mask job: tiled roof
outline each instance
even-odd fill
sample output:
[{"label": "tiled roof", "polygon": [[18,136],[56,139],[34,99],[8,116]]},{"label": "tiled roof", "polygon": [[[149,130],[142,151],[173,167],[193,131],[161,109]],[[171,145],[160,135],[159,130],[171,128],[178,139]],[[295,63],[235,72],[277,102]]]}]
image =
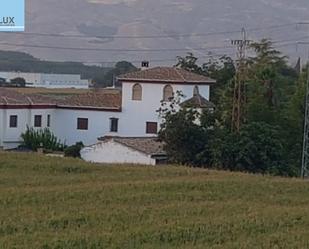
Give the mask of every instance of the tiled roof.
[{"label": "tiled roof", "polygon": [[18,106],[23,105],[27,106],[34,105],[55,105],[55,103],[52,99],[45,96],[38,95],[32,94],[27,95],[19,93],[13,90],[0,87],[0,105],[13,106],[17,105]]},{"label": "tiled roof", "polygon": [[166,154],[163,147],[164,147],[164,143],[158,140],[158,138],[154,137],[103,137],[98,140],[104,141],[112,139],[116,142],[133,149],[139,151],[148,155],[157,156],[162,155],[160,156],[165,156]]},{"label": "tiled roof", "polygon": [[191,98],[181,103],[180,106],[184,107],[199,108],[206,108],[210,109],[215,107],[215,105],[211,102],[206,99],[198,93],[199,94],[196,94]]},{"label": "tiled roof", "polygon": [[26,97],[21,94],[18,93],[14,91],[3,88],[0,88],[0,103],[1,105],[16,104],[16,105],[21,104],[29,104],[29,103]]},{"label": "tiled roof", "polygon": [[65,96],[60,97],[54,96],[49,96],[41,94],[26,94],[20,93],[14,90],[0,87],[0,106],[6,106],[4,107],[13,106],[21,106],[30,107],[43,106],[46,108],[52,106],[55,108],[61,108],[92,109],[96,109],[117,111],[121,110],[121,91],[103,91],[105,90],[91,92],[80,94],[76,94]]},{"label": "tiled roof", "polygon": [[120,92],[116,93],[110,93],[102,91],[97,91],[99,92],[91,92],[83,94],[73,95],[64,99],[65,100],[59,101],[58,106],[61,107],[68,107],[91,108],[96,107],[94,108],[111,109],[121,109],[121,96]]},{"label": "tiled roof", "polygon": [[205,76],[190,72],[183,69],[172,67],[157,67],[149,69],[132,72],[119,76],[117,80],[124,82],[128,81],[149,82],[168,82],[173,83],[202,84],[208,84],[215,83],[215,80],[212,79]]}]

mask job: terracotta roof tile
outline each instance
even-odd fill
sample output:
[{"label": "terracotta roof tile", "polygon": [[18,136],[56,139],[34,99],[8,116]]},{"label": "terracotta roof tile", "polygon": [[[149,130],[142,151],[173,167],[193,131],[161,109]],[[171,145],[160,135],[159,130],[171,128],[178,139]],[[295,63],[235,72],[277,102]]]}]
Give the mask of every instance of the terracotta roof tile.
[{"label": "terracotta roof tile", "polygon": [[160,155],[164,156],[167,154],[164,150],[164,143],[160,141],[159,140],[158,138],[154,137],[103,137],[98,140],[104,141],[112,139],[116,142],[121,144],[139,151],[148,155],[155,155],[159,156]]},{"label": "terracotta roof tile", "polygon": [[66,96],[60,98],[55,96],[48,96],[41,94],[26,94],[20,93],[14,90],[9,89],[0,87],[0,105],[5,106],[15,105],[30,106],[51,106],[63,108],[78,108],[83,109],[85,108],[102,109],[118,111],[121,110],[121,91],[101,91],[85,93],[81,94],[77,94]]},{"label": "terracotta roof tile", "polygon": [[174,67],[156,67],[150,69],[142,70],[125,74],[118,77],[118,80],[123,82],[128,81],[133,81],[156,82],[166,82],[185,83],[204,84],[208,84],[215,83],[215,80],[212,79],[205,76],[190,72],[183,69],[178,68]]},{"label": "terracotta roof tile", "polygon": [[181,103],[180,106],[184,107],[195,108],[207,108],[211,109],[215,108],[215,105],[211,102],[209,101],[199,94],[195,94],[193,97]]},{"label": "terracotta roof tile", "polygon": [[50,98],[44,96],[32,94],[28,95],[23,94],[13,90],[0,87],[0,105],[55,105],[55,102]]},{"label": "terracotta roof tile", "polygon": [[91,92],[83,94],[73,95],[69,97],[66,98],[58,103],[58,106],[61,107],[65,106],[70,107],[70,106],[74,107],[89,108],[93,107],[97,108],[110,109],[121,109],[121,94],[120,92],[116,93],[108,93],[101,91],[97,92]]}]

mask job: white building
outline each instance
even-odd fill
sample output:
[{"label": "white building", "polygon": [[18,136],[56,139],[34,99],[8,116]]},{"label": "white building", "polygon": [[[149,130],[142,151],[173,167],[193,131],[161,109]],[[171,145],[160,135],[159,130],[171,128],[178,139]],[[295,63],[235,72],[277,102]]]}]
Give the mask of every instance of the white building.
[{"label": "white building", "polygon": [[7,82],[11,81],[13,79],[17,78],[21,78],[25,79],[26,83],[26,86],[33,87],[56,88],[72,88],[85,89],[89,88],[89,80],[83,80],[80,75],[68,74],[55,74],[35,73],[13,72],[0,72],[0,78],[5,78]]},{"label": "white building", "polygon": [[81,152],[81,157],[85,160],[90,162],[103,163],[115,164],[119,163],[134,164],[151,165],[155,165],[160,164],[166,162],[167,158],[166,154],[163,148],[163,144],[159,142],[157,138],[149,137],[105,137],[99,139],[99,142],[91,146],[85,147]]},{"label": "white building", "polygon": [[[158,67],[139,71],[120,76],[118,80],[122,85],[122,90],[112,90],[96,91],[70,96],[63,99],[53,99],[38,95],[25,95],[9,90],[0,88],[0,146],[6,149],[16,147],[20,142],[20,136],[27,126],[39,129],[47,127],[60,139],[68,145],[81,141],[86,145],[96,144],[99,137],[109,136],[124,137],[156,137],[161,121],[157,113],[162,101],[168,102],[177,91],[183,92],[183,103],[196,103],[203,107],[207,107],[210,87],[215,81],[206,77],[191,73],[181,69],[164,67]],[[104,155],[102,148],[112,152],[116,141],[101,145],[93,146],[85,149],[89,154],[82,153],[87,160],[102,162],[103,155],[99,159],[97,154]]]}]

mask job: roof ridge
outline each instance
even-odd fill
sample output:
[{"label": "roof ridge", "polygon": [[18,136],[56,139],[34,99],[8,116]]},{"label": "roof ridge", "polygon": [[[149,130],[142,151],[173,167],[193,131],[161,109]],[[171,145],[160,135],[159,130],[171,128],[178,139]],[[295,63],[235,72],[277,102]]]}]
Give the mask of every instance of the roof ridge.
[{"label": "roof ridge", "polygon": [[6,105],[8,104],[8,100],[7,100],[6,96],[1,96],[1,97],[4,101]]},{"label": "roof ridge", "polygon": [[177,70],[180,68],[174,67],[173,68],[177,73],[183,80],[185,83],[186,81],[186,80],[184,76]]},{"label": "roof ridge", "polygon": [[197,96],[198,96],[199,105],[202,105],[202,98],[200,97],[202,97],[198,92]]},{"label": "roof ridge", "polygon": [[25,95],[24,95],[28,101],[29,101],[32,106],[34,103],[30,97]]}]

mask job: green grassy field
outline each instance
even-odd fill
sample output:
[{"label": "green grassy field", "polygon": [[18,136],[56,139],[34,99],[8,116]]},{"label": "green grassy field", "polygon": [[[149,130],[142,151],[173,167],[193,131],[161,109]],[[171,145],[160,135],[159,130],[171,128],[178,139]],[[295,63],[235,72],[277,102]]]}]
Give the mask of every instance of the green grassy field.
[{"label": "green grassy field", "polygon": [[34,155],[0,153],[0,248],[53,249],[86,249],[109,248],[129,249],[134,248],[175,248],[179,249],[190,248],[251,248],[309,248],[309,183],[294,179],[286,179],[176,167],[153,167],[105,166],[91,165],[74,159],[57,159]]}]

